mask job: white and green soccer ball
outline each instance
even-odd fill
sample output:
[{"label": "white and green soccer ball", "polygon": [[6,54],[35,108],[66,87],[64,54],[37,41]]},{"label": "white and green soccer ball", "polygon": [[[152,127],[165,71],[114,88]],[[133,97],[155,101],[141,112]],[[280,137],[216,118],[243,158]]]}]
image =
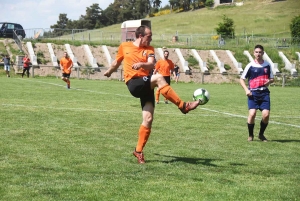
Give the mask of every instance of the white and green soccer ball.
[{"label": "white and green soccer ball", "polygon": [[208,91],[207,90],[203,88],[198,88],[200,89],[195,90],[193,94],[193,100],[198,101],[196,100],[200,100],[200,103],[198,104],[202,105],[206,104],[209,100],[210,99],[210,95]]}]

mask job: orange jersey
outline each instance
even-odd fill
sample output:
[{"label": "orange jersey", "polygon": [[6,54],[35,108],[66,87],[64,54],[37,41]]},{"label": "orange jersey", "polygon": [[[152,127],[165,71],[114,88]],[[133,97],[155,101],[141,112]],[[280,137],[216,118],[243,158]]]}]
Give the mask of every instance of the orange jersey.
[{"label": "orange jersey", "polygon": [[62,59],[61,57],[60,64],[63,68],[63,72],[67,74],[70,74],[71,73],[71,69],[69,70],[67,69],[71,66],[72,66],[73,63],[71,59],[69,58],[67,58],[63,57]]},{"label": "orange jersey", "polygon": [[123,66],[125,83],[129,80],[134,77],[140,77],[147,76],[150,74],[150,70],[146,70],[142,68],[136,69],[138,70],[132,69],[132,65],[139,62],[147,62],[150,54],[154,55],[154,49],[152,46],[146,47],[137,47],[132,43],[134,42],[123,42],[119,47],[118,52],[116,58],[117,62],[122,62],[124,59]]},{"label": "orange jersey", "polygon": [[165,60],[162,59],[158,61],[157,62],[155,66],[155,68],[159,73],[160,74],[164,76],[169,76],[171,75],[170,71],[173,70],[174,70],[174,63],[170,60],[169,59]]}]

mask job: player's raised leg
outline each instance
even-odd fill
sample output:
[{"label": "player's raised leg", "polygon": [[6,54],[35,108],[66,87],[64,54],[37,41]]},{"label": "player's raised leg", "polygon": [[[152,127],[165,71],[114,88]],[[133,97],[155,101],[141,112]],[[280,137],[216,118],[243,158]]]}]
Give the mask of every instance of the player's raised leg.
[{"label": "player's raised leg", "polygon": [[189,102],[185,102],[180,99],[180,98],[172,88],[170,85],[168,85],[163,76],[159,74],[156,74],[151,77],[151,87],[154,88],[157,86],[159,91],[162,95],[173,103],[179,108],[181,112],[185,114],[192,110],[196,109],[197,108],[199,104],[199,100],[197,101]]}]

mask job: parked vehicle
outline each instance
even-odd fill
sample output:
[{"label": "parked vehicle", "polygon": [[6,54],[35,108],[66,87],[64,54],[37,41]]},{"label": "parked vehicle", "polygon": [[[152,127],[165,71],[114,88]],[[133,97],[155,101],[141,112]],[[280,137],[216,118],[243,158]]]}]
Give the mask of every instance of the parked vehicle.
[{"label": "parked vehicle", "polygon": [[15,30],[18,37],[21,38],[19,37],[25,38],[26,35],[24,30],[22,26],[20,24],[7,22],[0,22],[0,37],[9,38],[13,38],[13,31]]}]

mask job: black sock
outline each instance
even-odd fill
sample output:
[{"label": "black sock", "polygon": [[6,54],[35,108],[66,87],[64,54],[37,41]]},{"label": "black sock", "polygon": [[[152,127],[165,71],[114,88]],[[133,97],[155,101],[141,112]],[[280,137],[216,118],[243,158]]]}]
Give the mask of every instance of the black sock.
[{"label": "black sock", "polygon": [[255,124],[249,124],[248,122],[248,128],[249,136],[254,136],[253,133]]},{"label": "black sock", "polygon": [[268,124],[269,123],[265,124],[262,120],[260,123],[260,130],[259,135],[263,135],[266,128],[267,128]]}]

